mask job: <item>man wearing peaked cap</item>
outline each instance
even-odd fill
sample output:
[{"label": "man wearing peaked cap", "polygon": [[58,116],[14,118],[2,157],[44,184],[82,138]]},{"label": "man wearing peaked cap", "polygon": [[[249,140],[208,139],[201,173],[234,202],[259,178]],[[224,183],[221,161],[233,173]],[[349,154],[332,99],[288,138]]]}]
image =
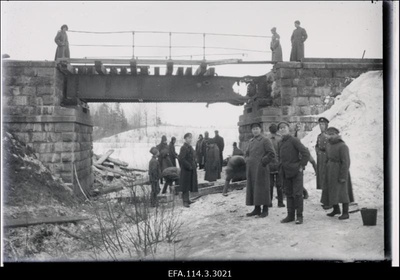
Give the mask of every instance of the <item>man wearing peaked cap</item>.
[{"label": "man wearing peaked cap", "polygon": [[324,117],[320,117],[318,120],[319,123],[324,122],[328,124],[329,122],[329,120],[328,119]]},{"label": "man wearing peaked cap", "polygon": [[[326,153],[326,157],[327,161],[326,166],[325,184],[321,196],[321,202],[325,205],[333,206],[333,211],[326,216],[333,217],[336,215],[342,214],[339,218],[339,220],[349,219],[349,203],[354,202],[354,198],[350,173],[350,155],[349,148],[339,135],[340,131],[334,127],[327,128],[326,134],[328,139],[328,143]],[[342,203],[342,213],[340,212],[339,203]]]}]

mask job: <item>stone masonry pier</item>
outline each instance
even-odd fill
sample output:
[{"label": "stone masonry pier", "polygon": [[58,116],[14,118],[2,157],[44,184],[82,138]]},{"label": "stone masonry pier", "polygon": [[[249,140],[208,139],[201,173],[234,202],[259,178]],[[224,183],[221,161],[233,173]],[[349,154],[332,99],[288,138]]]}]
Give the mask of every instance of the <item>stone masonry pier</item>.
[{"label": "stone masonry pier", "polygon": [[383,70],[382,59],[343,59],[321,58],[306,58],[299,62],[281,62],[275,64],[272,71],[265,76],[262,82],[262,86],[258,85],[256,94],[244,107],[244,113],[239,119],[240,147],[246,149],[248,141],[252,136],[250,128],[250,124],[255,121],[262,122],[264,132],[268,132],[268,128],[271,123],[277,123],[280,121],[288,121],[291,125],[292,132],[298,123],[301,128],[298,137],[302,137],[307,131],[311,131],[313,127],[317,124],[317,119],[316,115],[318,115],[329,109],[334,103],[335,96],[340,95],[346,86],[363,73],[374,70]]},{"label": "stone masonry pier", "polygon": [[54,175],[62,178],[64,182],[73,185],[75,191],[80,192],[77,188],[77,182],[74,170],[75,166],[79,182],[86,191],[93,184],[92,167],[92,121],[88,110],[81,106],[63,107],[62,102],[64,97],[65,87],[64,75],[58,71],[55,62],[31,61],[22,61],[4,60],[3,65],[2,95],[3,109],[3,125],[4,131],[11,132],[20,140],[35,151],[37,157],[51,170]]}]

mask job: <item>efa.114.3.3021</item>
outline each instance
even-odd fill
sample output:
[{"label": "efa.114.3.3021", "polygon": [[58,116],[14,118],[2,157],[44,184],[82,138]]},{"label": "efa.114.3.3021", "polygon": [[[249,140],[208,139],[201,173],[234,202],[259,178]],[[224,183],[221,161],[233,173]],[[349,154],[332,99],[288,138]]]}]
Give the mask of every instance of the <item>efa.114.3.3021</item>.
[{"label": "efa.114.3.3021", "polygon": [[209,277],[216,278],[230,278],[232,277],[231,272],[230,270],[168,270],[168,277],[191,278],[205,278]]}]

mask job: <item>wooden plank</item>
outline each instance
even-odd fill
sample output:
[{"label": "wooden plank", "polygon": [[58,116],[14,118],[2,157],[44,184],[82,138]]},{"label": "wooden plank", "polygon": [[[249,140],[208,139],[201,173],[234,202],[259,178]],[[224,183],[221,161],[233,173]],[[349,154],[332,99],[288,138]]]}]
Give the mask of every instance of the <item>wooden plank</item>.
[{"label": "wooden plank", "polygon": [[106,69],[101,61],[95,61],[95,68],[97,73],[101,75],[105,75],[107,74],[107,70]]},{"label": "wooden plank", "polygon": [[120,75],[121,74],[122,75],[126,75],[128,73],[127,68],[128,67],[121,67]]},{"label": "wooden plank", "polygon": [[204,74],[204,76],[215,76],[215,68],[213,67],[209,68],[208,68]]},{"label": "wooden plank", "polygon": [[[112,158],[113,157],[109,157],[105,160],[111,162],[117,165],[126,167],[126,166],[130,165],[129,164],[125,162],[118,159]],[[93,155],[97,158],[96,159],[95,161],[100,158],[100,156],[96,154]]]},{"label": "wooden plank", "polygon": [[[213,186],[203,188],[199,188],[199,189],[198,193],[193,193],[193,196],[202,195],[206,195],[218,193],[222,193],[225,183],[221,183]],[[245,187],[247,181],[239,181],[241,182],[237,182],[229,184],[229,189],[231,190],[236,189],[240,189]]]},{"label": "wooden plank", "polygon": [[114,163],[105,161],[101,164],[104,166],[114,169]]},{"label": "wooden plank", "polygon": [[99,173],[103,176],[106,176],[106,172],[105,172],[102,170],[101,170],[95,166],[92,166],[93,171],[95,171]]},{"label": "wooden plank", "polygon": [[181,76],[185,75],[184,74],[184,67],[178,67],[176,74],[176,75]]},{"label": "wooden plank", "polygon": [[107,151],[107,153],[100,157],[101,158],[97,160],[96,163],[96,164],[101,165],[114,151],[115,150],[111,149]]},{"label": "wooden plank", "polygon": [[66,217],[62,216],[63,217],[48,217],[32,218],[10,219],[4,219],[3,226],[5,227],[9,227],[13,228],[18,227],[23,227],[41,224],[51,224],[68,223],[81,221],[86,220],[90,219],[89,218],[81,216],[70,217]]},{"label": "wooden plank", "polygon": [[173,62],[168,61],[166,67],[167,67],[166,70],[166,74],[164,75],[169,76],[173,74],[173,70],[174,64]]},{"label": "wooden plank", "polygon": [[207,65],[206,63],[202,63],[197,69],[198,70],[196,70],[194,75],[199,76],[204,75],[206,73],[207,69]]},{"label": "wooden plank", "polygon": [[124,166],[120,166],[121,170],[131,171],[142,172],[146,172],[149,170],[145,170],[134,168],[129,168]]},{"label": "wooden plank", "polygon": [[113,169],[106,167],[102,165],[100,165],[96,163],[94,163],[94,166],[102,170],[109,172],[113,172],[115,175],[115,173],[129,178],[136,179],[136,177],[132,176],[120,171],[117,171]]},{"label": "wooden plank", "polygon": [[118,75],[118,71],[116,67],[115,68],[114,66],[110,68],[110,74],[113,75]]},{"label": "wooden plank", "polygon": [[191,67],[187,67],[185,71],[185,74],[183,75],[188,76],[192,76],[193,68]]},{"label": "wooden plank", "polygon": [[136,61],[131,61],[130,63],[131,75],[136,76],[137,74],[137,65]]}]

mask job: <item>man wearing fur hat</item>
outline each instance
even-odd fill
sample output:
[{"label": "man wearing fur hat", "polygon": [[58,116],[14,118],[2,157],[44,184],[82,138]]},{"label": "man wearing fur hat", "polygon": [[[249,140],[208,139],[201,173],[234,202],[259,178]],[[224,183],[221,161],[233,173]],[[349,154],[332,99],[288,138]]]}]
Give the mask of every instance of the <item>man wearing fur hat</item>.
[{"label": "man wearing fur hat", "polygon": [[303,171],[309,160],[310,154],[307,148],[301,143],[299,139],[291,135],[290,134],[289,123],[285,122],[279,122],[278,127],[282,139],[278,145],[278,155],[280,167],[280,174],[282,174],[284,190],[286,195],[287,203],[287,216],[280,223],[286,223],[295,221],[295,213],[296,215],[296,224],[303,224]]},{"label": "man wearing fur hat", "polygon": [[[247,216],[257,216],[264,217],[268,216],[268,208],[271,203],[270,190],[270,175],[269,164],[275,160],[275,153],[272,142],[261,134],[261,123],[253,123],[251,126],[253,136],[245,153],[247,183],[246,192],[246,205],[254,205],[255,207],[253,211],[247,214]],[[261,206],[263,206],[262,212],[261,210]]]},{"label": "man wearing fur hat", "polygon": [[[326,151],[326,169],[325,184],[322,193],[321,202],[325,205],[333,206],[333,211],[327,215],[331,217],[342,214],[339,218],[339,220],[349,219],[349,203],[354,202],[354,199],[350,174],[349,170],[350,166],[350,158],[349,149],[339,134],[340,133],[338,129],[333,127],[329,127],[326,132],[328,139],[328,143]],[[339,203],[342,203],[342,208],[343,212],[340,211]]]}]

